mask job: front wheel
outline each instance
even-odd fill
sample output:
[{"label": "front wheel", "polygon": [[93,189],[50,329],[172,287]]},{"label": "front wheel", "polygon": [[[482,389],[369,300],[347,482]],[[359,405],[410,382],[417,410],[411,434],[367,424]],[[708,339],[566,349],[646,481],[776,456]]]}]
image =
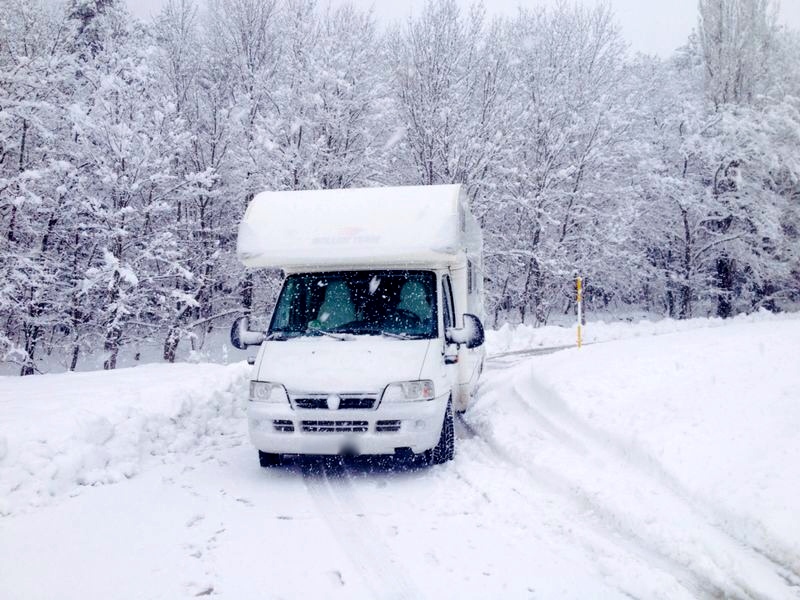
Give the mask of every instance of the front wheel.
[{"label": "front wheel", "polygon": [[453,415],[452,402],[448,401],[441,432],[439,440],[436,446],[425,453],[428,460],[429,464],[443,464],[454,458],[455,443],[454,436],[454,419]]},{"label": "front wheel", "polygon": [[276,454],[263,452],[259,450],[258,453],[260,466],[266,468],[280,465],[282,461],[282,458],[280,454]]}]

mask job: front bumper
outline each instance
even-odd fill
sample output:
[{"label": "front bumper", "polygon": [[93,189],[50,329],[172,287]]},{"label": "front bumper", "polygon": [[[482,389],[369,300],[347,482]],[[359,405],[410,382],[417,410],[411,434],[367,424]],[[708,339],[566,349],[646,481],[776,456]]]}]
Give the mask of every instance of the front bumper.
[{"label": "front bumper", "polygon": [[252,402],[248,402],[248,423],[250,438],[254,446],[263,452],[282,454],[335,455],[346,453],[369,454],[392,454],[399,448],[409,448],[417,454],[432,448],[438,443],[449,395],[445,394],[433,400],[404,403],[383,403],[376,409],[363,410],[357,409],[293,409],[290,405]]}]

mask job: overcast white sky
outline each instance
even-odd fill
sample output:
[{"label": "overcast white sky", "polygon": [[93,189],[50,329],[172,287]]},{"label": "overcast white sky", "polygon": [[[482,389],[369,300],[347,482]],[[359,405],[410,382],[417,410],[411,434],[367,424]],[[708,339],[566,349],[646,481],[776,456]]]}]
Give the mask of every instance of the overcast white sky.
[{"label": "overcast white sky", "polygon": [[[624,38],[630,43],[632,50],[668,56],[676,48],[684,43],[695,24],[697,0],[609,0],[622,28]],[[363,8],[373,7],[378,20],[385,23],[404,18],[420,9],[425,0],[320,0],[323,4],[328,1],[335,5],[349,2]],[[553,4],[556,0],[484,0],[489,14],[512,14],[518,6],[531,7]],[[800,30],[800,0],[783,0],[781,4],[781,22]],[[133,14],[141,18],[147,18],[161,7],[165,0],[127,0]],[[471,0],[457,0],[465,8],[471,4]],[[600,0],[582,0],[587,4],[591,5]]]}]

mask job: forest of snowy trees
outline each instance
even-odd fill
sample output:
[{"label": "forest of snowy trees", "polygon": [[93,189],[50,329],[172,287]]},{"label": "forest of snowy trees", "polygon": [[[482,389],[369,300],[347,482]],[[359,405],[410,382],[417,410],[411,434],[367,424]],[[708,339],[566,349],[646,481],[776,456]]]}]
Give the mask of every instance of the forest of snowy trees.
[{"label": "forest of snowy trees", "polygon": [[667,60],[630,53],[610,10],[566,3],[555,9],[522,10],[510,18],[489,18],[479,5],[465,12],[451,0],[431,1],[410,21],[384,28],[367,11],[318,5],[312,0],[170,0],[151,22],[138,22],[127,13],[123,0],[0,0],[0,358],[31,374],[43,356],[56,356],[66,368],[75,368],[88,353],[103,351],[106,368],[115,368],[121,348],[144,341],[157,344],[165,360],[174,360],[176,349],[210,327],[227,328],[235,313],[264,313],[273,301],[279,273],[245,272],[234,255],[237,224],[249,199],[257,191],[463,182],[486,234],[486,309],[490,325],[510,320],[541,324],[571,311],[575,273],[586,278],[588,310],[614,314],[648,313],[679,318],[786,307],[800,301],[800,34],[777,25],[774,0],[699,0],[696,32]]}]

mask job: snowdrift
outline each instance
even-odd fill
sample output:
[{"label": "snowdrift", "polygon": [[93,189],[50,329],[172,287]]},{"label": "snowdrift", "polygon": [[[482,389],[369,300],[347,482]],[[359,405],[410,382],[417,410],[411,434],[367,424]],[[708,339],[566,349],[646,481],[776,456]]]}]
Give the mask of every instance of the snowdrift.
[{"label": "snowdrift", "polygon": [[152,457],[175,456],[217,444],[221,436],[244,435],[243,415],[250,367],[245,362],[227,366],[206,364],[148,365],[108,372],[70,373],[29,377],[0,377],[0,516],[26,507],[47,504],[52,498],[76,493],[80,487],[119,482],[140,472]]}]

